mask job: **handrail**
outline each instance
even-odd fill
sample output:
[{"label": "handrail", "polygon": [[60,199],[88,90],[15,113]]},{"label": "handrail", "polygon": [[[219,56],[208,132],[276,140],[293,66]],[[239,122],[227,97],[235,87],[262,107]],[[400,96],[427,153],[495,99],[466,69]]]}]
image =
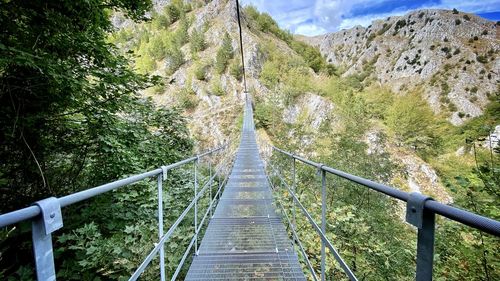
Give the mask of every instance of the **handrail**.
[{"label": "handrail", "polygon": [[[500,236],[500,222],[462,209],[448,205],[432,200],[427,200],[424,205],[425,209],[432,211],[437,214],[461,223],[496,236]],[[347,173],[312,161],[283,150],[271,145],[273,149],[295,159],[329,173],[359,184],[405,202],[408,202],[411,193],[399,190],[395,188],[353,175]]]},{"label": "handrail", "polygon": [[269,164],[286,189],[291,196],[294,208],[297,204],[313,227],[320,236],[322,244],[321,259],[321,280],[325,280],[325,263],[326,259],[325,246],[330,249],[350,280],[357,280],[354,275],[335,250],[326,236],[326,173],[332,174],[369,188],[373,190],[387,195],[393,198],[406,202],[406,221],[418,228],[417,243],[416,281],[424,281],[432,280],[434,247],[435,219],[435,213],[452,220],[496,236],[500,236],[500,222],[477,214],[435,201],[431,198],[416,192],[410,193],[329,167],[268,144],[264,144],[271,148],[269,152],[275,151],[293,159],[293,172],[294,187],[296,178],[295,165],[296,160],[307,165],[317,168],[321,176],[322,180],[321,229],[296,197],[295,193],[286,182],[269,160]]},{"label": "handrail", "polygon": [[[31,206],[0,215],[0,228],[24,221],[28,220],[32,220],[32,236],[37,278],[39,280],[56,280],[51,233],[63,227],[62,213],[61,208],[83,201],[96,196],[128,185],[149,178],[158,177],[159,222],[160,234],[163,230],[163,212],[161,200],[162,188],[162,183],[165,179],[168,171],[189,163],[194,163],[194,173],[195,191],[193,200],[183,214],[176,221],[165,235],[161,235],[159,243],[151,253],[161,253],[160,259],[163,260],[163,244],[168,238],[188,212],[193,206],[197,207],[197,201],[210,186],[210,196],[212,197],[212,183],[216,176],[220,176],[222,169],[222,163],[217,167],[214,174],[210,174],[208,181],[204,184],[200,192],[197,192],[196,167],[200,159],[220,151],[224,150],[229,147],[230,141],[216,148],[166,166],[161,166],[160,168],[132,176],[109,183],[58,198],[54,197],[44,199],[36,202]],[[143,263],[136,272],[137,276],[141,274],[143,270],[142,266],[147,264],[148,259],[153,258],[148,255]],[[200,227],[196,229],[193,238],[197,242],[197,236],[202,223]],[[212,198],[211,197],[210,208],[212,208],[216,197]],[[165,280],[164,271],[161,269],[161,280]],[[216,195],[219,194],[222,187],[219,182],[219,187]],[[230,161],[230,157],[225,157],[223,161]],[[189,249],[193,246],[191,242]],[[195,225],[197,219],[195,215]],[[210,164],[210,173],[212,172]]]},{"label": "handrail", "polygon": [[[223,149],[229,145],[227,142],[226,144],[198,155],[183,160],[158,169],[135,175],[109,183],[75,193],[58,198],[57,198],[61,207],[65,207],[110,191],[139,181],[151,177],[155,176],[161,173],[165,170],[169,170],[187,163],[197,160],[197,159],[213,153]],[[0,214],[0,228],[34,218],[41,214],[41,208],[35,204],[31,206],[27,207],[4,214]]]}]

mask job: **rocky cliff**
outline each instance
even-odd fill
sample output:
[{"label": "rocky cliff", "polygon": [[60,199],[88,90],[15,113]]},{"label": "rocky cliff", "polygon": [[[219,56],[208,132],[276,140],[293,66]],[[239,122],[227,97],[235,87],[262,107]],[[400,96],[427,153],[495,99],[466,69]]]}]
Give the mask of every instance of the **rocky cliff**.
[{"label": "rocky cliff", "polygon": [[441,10],[418,10],[403,16],[391,17],[375,21],[367,28],[359,26],[350,29],[311,38],[301,37],[301,39],[319,47],[321,52],[331,64],[341,67],[344,76],[366,72],[379,83],[388,85],[396,92],[402,92],[419,87],[423,89],[425,97],[436,114],[442,113],[455,125],[461,124],[467,119],[481,115],[491,96],[498,95],[500,78],[500,28],[499,24],[474,15],[457,11]]}]

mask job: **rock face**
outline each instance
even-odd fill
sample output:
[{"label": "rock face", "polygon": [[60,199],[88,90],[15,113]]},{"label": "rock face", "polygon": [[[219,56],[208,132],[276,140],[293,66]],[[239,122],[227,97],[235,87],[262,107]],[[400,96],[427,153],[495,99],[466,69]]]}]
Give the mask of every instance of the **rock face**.
[{"label": "rock face", "polygon": [[344,76],[369,72],[379,83],[389,85],[396,93],[421,87],[427,100],[435,112],[446,114],[452,124],[458,125],[469,118],[481,115],[485,105],[489,102],[488,98],[499,91],[498,86],[500,82],[500,27],[495,23],[471,14],[442,10],[418,10],[401,17],[392,17],[375,21],[367,28],[359,26],[350,29],[311,38],[299,38],[317,46],[329,62],[345,69]]}]

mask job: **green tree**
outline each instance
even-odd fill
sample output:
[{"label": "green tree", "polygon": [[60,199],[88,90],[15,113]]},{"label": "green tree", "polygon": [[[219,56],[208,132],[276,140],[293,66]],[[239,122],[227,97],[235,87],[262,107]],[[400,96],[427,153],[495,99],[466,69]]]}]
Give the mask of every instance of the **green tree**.
[{"label": "green tree", "polygon": [[215,67],[216,71],[220,74],[224,73],[228,64],[229,60],[233,58],[234,54],[233,48],[232,45],[232,41],[227,31],[224,35],[221,47],[218,50],[216,56]]},{"label": "green tree", "polygon": [[392,105],[388,108],[385,119],[387,124],[394,133],[395,138],[402,144],[405,144],[417,150],[430,148],[434,143],[435,145],[436,137],[433,133],[433,126],[435,122],[432,111],[424,100],[418,94],[414,93],[397,98]]},{"label": "green tree", "polygon": [[196,54],[198,52],[203,51],[206,47],[205,35],[203,31],[201,30],[194,29],[191,33],[190,40],[190,46],[191,52],[192,54]]},{"label": "green tree", "polygon": [[[109,15],[112,10],[120,10],[134,20],[142,20],[152,7],[151,1],[111,0],[68,1],[56,0],[47,2],[29,1],[5,1],[0,4],[0,102],[0,201],[0,213],[26,206],[37,200],[51,196],[60,196],[94,186],[180,159],[191,153],[192,145],[184,120],[177,111],[158,108],[150,101],[141,97],[139,91],[157,84],[159,79],[133,73],[128,61],[108,41],[108,35],[113,28]],[[145,182],[138,190],[141,200],[129,194],[108,194],[65,211],[65,227],[59,234],[82,233],[86,235],[72,239],[71,235],[57,240],[56,262],[62,280],[81,280],[118,279],[118,275],[138,264],[130,257],[149,248],[156,235],[146,224],[138,222],[139,217],[154,217],[154,208],[148,201],[153,188]],[[2,256],[7,258],[0,260],[0,279],[11,280],[23,275],[29,280],[34,279],[30,268],[22,265],[31,263],[31,245],[18,242],[27,240],[29,228],[8,228],[9,237],[1,241]],[[122,250],[118,243],[125,240],[138,250]],[[117,233],[123,233],[131,227],[138,231],[126,238]],[[146,54],[149,42],[148,35],[141,40]],[[79,245],[76,240],[94,242]],[[136,201],[138,206],[131,208],[131,201]],[[85,268],[85,274],[79,274],[81,267]],[[115,260],[128,261],[119,264]],[[155,47],[152,52],[161,51]]]}]

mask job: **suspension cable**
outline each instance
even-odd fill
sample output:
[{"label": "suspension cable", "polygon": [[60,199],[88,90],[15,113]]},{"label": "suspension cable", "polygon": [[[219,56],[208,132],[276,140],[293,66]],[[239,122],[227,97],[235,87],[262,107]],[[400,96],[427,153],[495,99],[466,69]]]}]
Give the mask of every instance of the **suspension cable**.
[{"label": "suspension cable", "polygon": [[247,91],[246,80],[246,76],[244,60],[243,44],[242,39],[242,29],[241,25],[240,16],[239,1],[237,0],[236,1],[237,18],[238,22],[239,30],[240,46],[241,58],[243,74],[244,90],[246,93]]}]

